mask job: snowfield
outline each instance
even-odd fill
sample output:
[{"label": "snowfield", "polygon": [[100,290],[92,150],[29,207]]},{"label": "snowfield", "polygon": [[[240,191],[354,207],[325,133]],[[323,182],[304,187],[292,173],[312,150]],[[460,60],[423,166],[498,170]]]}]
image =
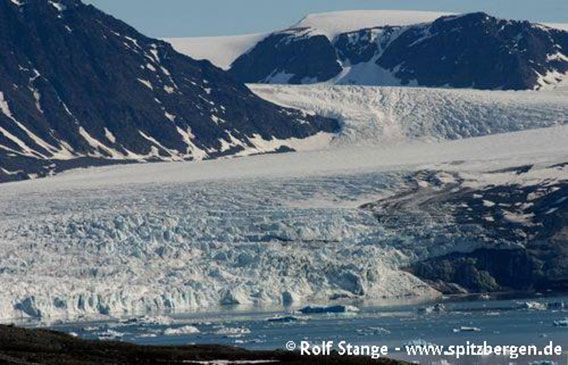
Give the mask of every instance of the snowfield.
[{"label": "snowfield", "polygon": [[174,48],[177,51],[199,60],[205,59],[210,61],[215,65],[225,70],[229,69],[231,64],[240,56],[259,42],[266,37],[266,34],[251,34],[249,35],[206,37],[172,38],[166,39]]},{"label": "snowfield", "polygon": [[443,16],[452,15],[453,13],[442,12],[420,11],[386,10],[354,10],[350,11],[338,11],[332,12],[311,14],[307,16],[291,28],[310,28],[316,33],[322,34],[333,40],[337,35],[362,29],[386,26],[402,26],[413,25],[422,23],[431,22]]},{"label": "snowfield", "polygon": [[[564,126],[433,144],[415,142],[388,147],[358,147],[203,162],[161,163],[79,170],[40,180],[6,184],[0,190],[0,277],[3,295],[0,300],[0,318],[5,321],[31,317],[47,319],[105,315],[121,316],[149,312],[181,311],[225,304],[258,305],[316,303],[328,303],[331,298],[358,298],[373,301],[385,298],[429,297],[437,294],[417,278],[398,269],[416,260],[440,253],[440,247],[432,247],[426,242],[400,242],[397,229],[378,225],[371,212],[358,208],[362,205],[399,192],[406,176],[422,169],[465,175],[472,186],[524,180],[512,171],[487,178],[482,172],[530,163],[538,165],[524,183],[568,178],[567,169],[552,169],[547,167],[568,160],[568,128]],[[442,249],[448,252],[458,248],[449,246]]]},{"label": "snowfield", "polygon": [[552,28],[556,28],[556,29],[568,31],[568,23],[546,23],[545,25]]}]

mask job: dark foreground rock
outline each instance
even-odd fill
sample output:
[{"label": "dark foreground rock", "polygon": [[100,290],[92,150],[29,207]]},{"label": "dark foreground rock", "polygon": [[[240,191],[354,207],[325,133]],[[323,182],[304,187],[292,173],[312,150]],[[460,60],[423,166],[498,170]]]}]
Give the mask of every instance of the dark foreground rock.
[{"label": "dark foreground rock", "polygon": [[215,360],[227,360],[239,363],[267,360],[280,364],[377,364],[392,365],[404,363],[391,360],[372,360],[368,358],[347,358],[343,357],[307,358],[295,353],[280,351],[262,351],[254,352],[236,348],[212,345],[204,345],[177,347],[158,347],[140,346],[119,342],[86,341],[61,333],[41,329],[32,330],[0,325],[0,364],[183,364],[197,364]]}]

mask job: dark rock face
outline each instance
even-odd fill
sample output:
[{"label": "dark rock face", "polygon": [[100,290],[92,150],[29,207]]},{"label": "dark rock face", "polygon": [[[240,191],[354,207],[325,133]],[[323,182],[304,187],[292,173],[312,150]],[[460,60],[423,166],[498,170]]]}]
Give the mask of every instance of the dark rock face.
[{"label": "dark rock face", "polygon": [[335,76],[341,71],[341,67],[336,58],[335,50],[328,38],[322,35],[310,36],[306,29],[294,29],[285,32],[277,33],[271,35],[262,41],[249,52],[238,58],[233,64],[230,71],[237,79],[243,82],[280,83],[297,84],[320,82],[327,80]]},{"label": "dark rock face", "polygon": [[416,80],[419,86],[447,86],[459,88],[494,89],[532,89],[539,86],[539,75],[546,75],[548,71],[555,70],[561,73],[568,72],[568,60],[554,59],[549,60],[549,56],[565,50],[568,45],[565,40],[566,32],[548,29],[525,22],[500,20],[483,13],[475,13],[462,16],[442,17],[429,25],[413,27],[394,40],[377,63],[382,67],[391,70],[398,68],[395,74],[404,84]]},{"label": "dark rock face", "polygon": [[[416,184],[414,188],[383,201],[369,204],[362,207],[373,212],[382,226],[396,227],[401,240],[408,241],[410,251],[414,242],[428,242],[433,251],[424,253],[414,249],[423,258],[409,267],[408,271],[425,280],[438,290],[450,294],[465,290],[476,293],[514,290],[525,291],[568,291],[568,181],[544,180],[540,183],[523,185],[515,184],[492,185],[477,189],[462,186],[463,181],[456,178],[451,183],[439,181],[437,172],[422,172],[408,178],[411,187],[417,181],[428,182],[429,187],[421,187]],[[503,170],[486,172],[490,174],[507,174],[518,176],[529,173],[534,167],[529,165]],[[563,164],[555,166],[547,166],[544,170],[565,169]]]},{"label": "dark rock face", "polygon": [[[537,259],[523,250],[488,250],[482,249],[469,254],[462,254],[456,253],[442,257],[417,263],[410,270],[413,274],[432,283],[432,286],[439,289],[445,287],[437,283],[445,283],[456,284],[463,288],[475,293],[493,292],[507,290],[535,290],[541,284],[536,277],[541,266]],[[441,289],[443,293],[450,294],[447,289]]]},{"label": "dark rock face", "polygon": [[145,37],[126,24],[76,0],[0,0],[0,182],[48,175],[65,168],[126,161],[185,160],[219,157],[255,148],[254,138],[271,139],[305,138],[321,131],[333,132],[339,128],[335,121],[305,115],[297,111],[278,107],[259,98],[225,72],[204,61],[197,61],[175,52],[169,44]]},{"label": "dark rock face", "polygon": [[335,41],[335,46],[337,49],[339,57],[343,64],[347,63],[353,65],[369,62],[381,54],[389,45],[392,40],[400,33],[403,28],[399,27],[379,27],[377,28],[365,29],[355,32],[340,34]]},{"label": "dark rock face", "polygon": [[[456,224],[481,226],[489,238],[496,241],[505,240],[522,244],[522,248],[502,250],[481,249],[468,254],[453,254],[420,262],[413,266],[411,271],[422,278],[459,284],[469,290],[477,292],[507,290],[553,290],[568,291],[568,183],[559,183],[542,186],[517,186],[491,187],[482,191],[470,192],[450,198],[448,203],[459,208],[455,210]],[[521,174],[528,168],[522,165],[516,172]],[[474,196],[483,196],[482,200]]]},{"label": "dark rock face", "polygon": [[[240,80],[250,82],[311,83],[313,75],[318,75],[318,81],[327,81],[344,74],[336,82],[351,84],[378,85],[413,85],[417,86],[515,90],[536,89],[559,82],[568,74],[568,32],[558,30],[527,22],[502,20],[483,13],[474,13],[465,15],[443,17],[431,23],[402,27],[390,26],[367,29],[341,34],[331,41],[324,52],[321,46],[305,49],[312,43],[323,44],[322,36],[309,36],[309,32],[296,33],[276,33],[234,62],[231,72]],[[290,75],[288,80],[273,80],[269,77],[278,72],[285,72]],[[358,74],[353,71],[352,66],[365,66],[365,71]],[[310,69],[299,67],[298,62],[309,64]],[[331,46],[335,49],[335,60],[331,58]],[[300,54],[297,43],[304,45]],[[273,58],[264,56],[268,54],[279,54]],[[286,42],[275,41],[285,36]],[[314,62],[314,55],[318,56],[318,62]],[[342,67],[337,67],[336,59]],[[321,38],[317,43],[315,37]]]}]

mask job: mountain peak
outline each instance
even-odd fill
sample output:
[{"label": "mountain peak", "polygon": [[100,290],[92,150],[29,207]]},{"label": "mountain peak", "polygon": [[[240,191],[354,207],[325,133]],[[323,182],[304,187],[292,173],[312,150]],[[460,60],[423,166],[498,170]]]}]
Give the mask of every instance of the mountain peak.
[{"label": "mountain peak", "polygon": [[[568,78],[568,33],[524,21],[502,20],[481,12],[437,17],[438,13],[399,12],[378,11],[374,12],[340,12],[310,15],[297,25],[309,30],[295,35],[291,32],[276,32],[264,39],[244,55],[234,61],[230,71],[239,80],[250,83],[290,83],[305,84],[322,82],[382,86],[415,86],[493,89],[537,89],[553,87]],[[282,33],[286,34],[286,41],[281,43]],[[303,58],[298,60],[297,54],[302,54]]]},{"label": "mountain peak", "polygon": [[461,14],[451,15],[443,17],[438,20],[456,20],[460,19],[473,20],[483,21],[491,19],[496,19],[496,18],[483,11],[479,11],[477,12],[473,12]]},{"label": "mountain peak", "polygon": [[241,155],[290,150],[287,140],[329,136],[339,128],[337,122],[277,106],[261,99],[226,73],[206,61],[197,61],[178,53],[166,42],[145,37],[127,24],[77,0],[0,0],[0,53],[3,57],[0,67],[0,182],[48,175],[69,168],[102,164],[141,161],[167,161],[194,160],[232,155]]}]

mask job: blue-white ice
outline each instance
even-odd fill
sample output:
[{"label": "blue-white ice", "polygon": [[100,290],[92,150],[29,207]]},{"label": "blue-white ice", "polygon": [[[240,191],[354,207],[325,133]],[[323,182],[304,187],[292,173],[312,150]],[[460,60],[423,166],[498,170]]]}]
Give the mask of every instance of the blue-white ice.
[{"label": "blue-white ice", "polygon": [[223,304],[292,304],[307,301],[326,302],[331,295],[353,297],[365,295],[371,298],[424,294],[430,290],[417,279],[394,268],[408,260],[406,254],[386,244],[393,233],[381,229],[370,214],[357,208],[358,202],[378,197],[398,182],[398,177],[381,174],[366,174],[358,176],[277,180],[261,179],[245,182],[210,182],[156,186],[119,187],[94,191],[66,191],[53,197],[21,196],[5,202],[1,237],[5,254],[2,259],[2,314],[4,318],[21,316],[52,317],[105,314],[124,315],[149,311],[185,310]]},{"label": "blue-white ice", "polygon": [[[404,178],[424,169],[440,172],[439,177],[446,180],[457,174],[471,187],[511,183],[531,184],[568,178],[566,169],[550,169],[551,164],[568,162],[568,127],[561,126],[448,142],[387,144],[352,146],[327,150],[201,162],[147,164],[80,170],[45,179],[4,185],[0,189],[0,321],[16,318],[68,319],[87,316],[118,316],[199,309],[226,304],[255,305],[280,305],[328,304],[331,298],[354,298],[371,301],[388,298],[437,296],[436,292],[420,280],[400,269],[415,260],[451,251],[473,249],[478,242],[454,242],[451,236],[436,235],[438,227],[416,213],[420,230],[431,230],[434,240],[414,241],[409,237],[401,237],[398,228],[380,226],[370,212],[358,207],[405,190]],[[527,93],[524,98],[542,98],[523,108],[526,125],[512,130],[563,124],[563,102],[557,97],[548,98]],[[373,127],[373,122],[357,116],[347,101],[335,110],[342,113],[348,128],[346,136],[356,136]],[[438,140],[449,137],[434,133],[437,118],[431,118],[433,124],[399,124],[399,131],[417,131]],[[489,93],[467,114],[477,122],[476,113],[492,96],[518,107],[520,100],[516,95]],[[343,89],[314,90],[312,104],[320,99],[322,111],[334,107],[327,101]],[[530,163],[536,166],[528,174],[484,174],[488,171]],[[365,100],[369,95],[355,95],[367,89],[345,89],[353,100]],[[557,106],[544,118],[534,116],[549,103]],[[281,90],[289,102],[292,97],[305,100],[306,94]],[[461,125],[471,134],[480,125],[472,122]],[[374,133],[384,129],[379,118]],[[435,104],[430,110],[435,116],[440,105]]]}]

